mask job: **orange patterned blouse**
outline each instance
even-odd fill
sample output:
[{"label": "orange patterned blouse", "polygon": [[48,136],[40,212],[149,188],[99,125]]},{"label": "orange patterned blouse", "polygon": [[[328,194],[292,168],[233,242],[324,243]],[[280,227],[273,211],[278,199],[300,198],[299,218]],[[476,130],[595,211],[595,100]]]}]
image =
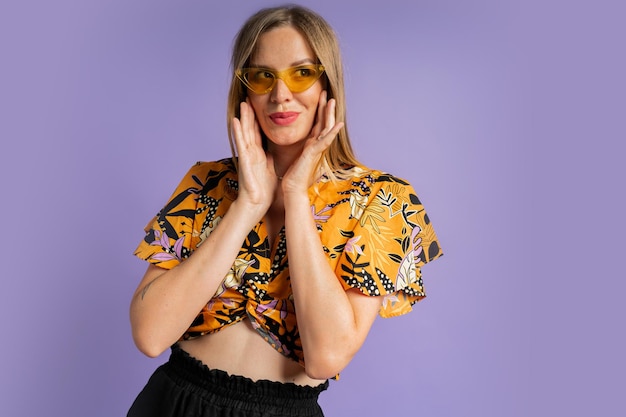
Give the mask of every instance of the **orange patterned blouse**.
[{"label": "orange patterned blouse", "polygon": [[[356,166],[345,170],[342,179],[333,182],[323,176],[309,191],[311,214],[315,220],[324,252],[341,285],[346,289],[357,288],[366,296],[384,296],[379,315],[388,318],[410,312],[413,304],[425,296],[420,271],[422,265],[443,255],[429,219],[412,187],[405,181],[382,172]],[[287,243],[282,229],[272,248],[262,220],[248,234],[233,265],[216,292],[199,313],[181,339],[190,339],[214,332],[248,317],[260,335],[282,354],[304,365],[303,352],[298,330],[288,265]],[[146,235],[134,253],[138,257],[166,269],[172,268],[189,257],[218,224],[237,196],[237,174],[232,160],[225,159],[217,162],[198,162],[187,173],[166,205],[146,228]]]}]

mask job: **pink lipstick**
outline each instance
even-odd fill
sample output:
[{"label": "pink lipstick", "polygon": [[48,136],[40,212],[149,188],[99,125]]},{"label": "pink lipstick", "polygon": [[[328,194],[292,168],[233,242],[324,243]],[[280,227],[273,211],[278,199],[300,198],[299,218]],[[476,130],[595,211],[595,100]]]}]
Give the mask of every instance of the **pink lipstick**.
[{"label": "pink lipstick", "polygon": [[269,115],[270,118],[275,124],[283,126],[288,125],[294,122],[298,117],[300,113],[294,112],[277,112]]}]

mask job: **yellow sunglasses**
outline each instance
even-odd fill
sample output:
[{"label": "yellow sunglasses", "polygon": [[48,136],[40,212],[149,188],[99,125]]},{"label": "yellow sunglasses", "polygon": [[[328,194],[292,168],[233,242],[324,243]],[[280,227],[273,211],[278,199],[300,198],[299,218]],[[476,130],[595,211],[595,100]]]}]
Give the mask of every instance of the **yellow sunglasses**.
[{"label": "yellow sunglasses", "polygon": [[281,79],[292,93],[299,93],[304,91],[311,87],[321,76],[325,70],[324,66],[317,64],[311,64],[297,66],[278,71],[266,68],[243,68],[235,72],[236,76],[242,81],[245,86],[253,92],[260,95],[269,93],[275,86],[278,79]]}]

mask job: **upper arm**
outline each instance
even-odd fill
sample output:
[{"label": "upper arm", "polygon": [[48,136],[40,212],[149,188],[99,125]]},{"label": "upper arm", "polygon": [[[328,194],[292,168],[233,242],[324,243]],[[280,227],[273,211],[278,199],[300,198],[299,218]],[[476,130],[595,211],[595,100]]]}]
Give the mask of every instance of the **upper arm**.
[{"label": "upper arm", "polygon": [[157,266],[153,264],[149,264],[134,294],[133,300],[138,297],[142,298],[145,294],[154,281],[161,275],[168,271],[165,269]]},{"label": "upper arm", "polygon": [[346,294],[354,312],[354,316],[356,332],[355,339],[357,346],[355,346],[356,350],[360,349],[366,338],[379,312],[382,302],[383,297],[379,296],[369,296],[365,295],[355,288],[346,290]]}]

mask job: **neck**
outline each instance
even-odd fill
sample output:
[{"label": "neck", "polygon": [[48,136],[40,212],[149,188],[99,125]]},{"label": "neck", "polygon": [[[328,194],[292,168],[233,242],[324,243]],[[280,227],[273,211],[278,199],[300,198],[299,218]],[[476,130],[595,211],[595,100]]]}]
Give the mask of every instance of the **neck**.
[{"label": "neck", "polygon": [[303,147],[303,143],[297,143],[286,146],[280,146],[269,142],[268,145],[268,152],[272,155],[274,163],[275,173],[279,178],[283,176],[294,162],[301,154]]}]

